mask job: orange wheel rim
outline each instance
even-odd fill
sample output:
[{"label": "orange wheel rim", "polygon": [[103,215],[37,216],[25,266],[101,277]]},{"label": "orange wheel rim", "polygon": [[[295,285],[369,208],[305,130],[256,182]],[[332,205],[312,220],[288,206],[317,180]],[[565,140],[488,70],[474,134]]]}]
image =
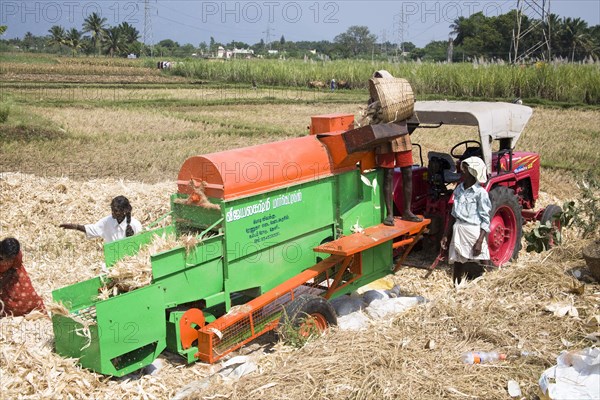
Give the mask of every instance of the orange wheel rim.
[{"label": "orange wheel rim", "polygon": [[303,337],[308,337],[312,334],[319,332],[323,332],[328,326],[327,322],[324,316],[320,314],[309,314],[304,320],[300,326],[298,330],[299,334]]}]

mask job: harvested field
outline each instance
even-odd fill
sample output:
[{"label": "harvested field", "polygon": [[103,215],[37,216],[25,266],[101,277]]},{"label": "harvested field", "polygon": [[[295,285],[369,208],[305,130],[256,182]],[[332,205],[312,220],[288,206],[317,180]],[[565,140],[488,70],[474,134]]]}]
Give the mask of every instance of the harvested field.
[{"label": "harvested field", "polygon": [[58,82],[81,83],[123,83],[127,84],[136,83],[163,83],[188,82],[189,80],[182,77],[166,76],[157,69],[146,68],[140,63],[135,61],[129,62],[125,60],[96,60],[56,58],[44,63],[3,62],[0,68],[0,80],[6,82],[33,82],[54,83]]},{"label": "harvested field", "polygon": [[[159,99],[140,104],[136,101],[113,105],[100,99],[81,104],[68,103],[57,105],[32,102],[28,105],[13,107],[9,120],[0,132],[0,171],[18,171],[45,176],[69,176],[74,179],[109,177],[158,182],[174,178],[183,160],[190,156],[258,144],[305,135],[312,116],[327,113],[345,113],[357,115],[365,104],[353,101],[349,103],[329,104],[291,101],[287,104],[266,105],[262,104],[179,104],[178,91],[166,91],[172,100]],[[573,192],[574,184],[583,171],[590,170],[597,174],[600,169],[598,150],[600,146],[600,113],[594,111],[536,108],[532,118],[517,146],[518,151],[528,150],[540,153],[544,171],[540,176],[548,192],[568,195]],[[425,129],[414,132],[412,142],[422,144],[425,162],[429,150],[448,152],[452,146],[462,140],[476,138],[476,130],[453,127],[443,127],[437,130]],[[212,96],[235,99],[235,91],[226,90]],[[180,96],[189,96],[189,90],[181,90]],[[419,162],[416,150],[414,161]],[[209,89],[198,89],[206,93]],[[153,95],[161,96],[156,90]]]},{"label": "harvested field", "polygon": [[[424,281],[424,270],[407,266],[393,277],[404,293],[426,297],[429,302],[391,320],[378,321],[363,332],[333,330],[301,349],[252,343],[234,354],[251,354],[259,369],[237,382],[224,381],[217,373],[222,365],[186,364],[180,358],[164,353],[159,360],[165,365],[153,375],[138,372],[121,379],[108,378],[78,367],[75,361],[54,354],[51,320],[40,314],[0,320],[0,398],[110,398],[169,399],[191,382],[197,382],[186,398],[209,399],[366,399],[509,398],[506,388],[508,380],[518,381],[525,398],[536,398],[538,378],[562,350],[586,348],[598,342],[590,335],[600,330],[600,284],[591,282],[580,252],[584,243],[567,230],[563,246],[542,254],[520,253],[520,261],[459,288],[452,287],[447,268],[441,267]],[[358,91],[321,92],[267,87],[280,79],[265,74],[266,83],[250,89],[251,76],[231,81],[237,86],[209,87],[189,79],[214,79],[192,71],[183,78],[158,71],[138,61],[118,59],[32,57],[20,64],[16,59],[0,66],[1,100],[11,102],[10,118],[0,128],[0,237],[16,236],[23,244],[24,264],[37,291],[49,306],[52,290],[97,276],[103,272],[102,242],[86,239],[82,233],[57,228],[63,222],[89,223],[108,214],[110,200],[121,193],[131,200],[134,216],[146,226],[169,211],[169,195],[176,190],[174,180],[185,157],[306,135],[311,115],[339,112],[357,114],[365,104],[367,95]],[[540,207],[577,197],[576,183],[584,170],[600,171],[600,114],[595,110],[562,110],[537,108],[516,150],[538,151],[542,158]],[[428,150],[447,151],[460,140],[473,138],[474,131],[446,127],[414,134],[413,142],[422,143],[425,157]],[[427,66],[419,69],[415,87],[433,85],[436,94],[445,91],[440,79],[449,78],[457,88],[490,87],[473,81],[457,67],[448,75]],[[508,360],[494,364],[464,366],[460,354],[470,350],[498,350],[509,354]],[[554,302],[577,308],[579,317],[555,315],[545,309]],[[509,84],[505,89],[483,94],[512,100],[516,94]],[[548,98],[581,100],[581,85],[572,93],[550,94]],[[432,256],[417,253],[406,263],[430,265]],[[291,70],[294,83],[303,88],[306,80]],[[360,66],[366,77],[374,67],[366,64]],[[539,71],[513,71],[536,78]],[[348,69],[352,82],[365,80]],[[473,77],[492,69],[480,68]],[[570,88],[562,80],[556,88]],[[523,350],[534,355],[519,357]],[[596,65],[583,70],[595,72]],[[580,281],[572,277],[579,271]]]},{"label": "harvested field", "polygon": [[186,82],[186,79],[178,77],[169,77],[157,75],[146,76],[142,75],[138,76],[134,75],[101,75],[95,72],[97,74],[65,75],[61,73],[51,74],[40,74],[18,73],[7,72],[1,75],[3,81],[10,82],[38,82],[41,80],[48,83],[97,83],[112,84],[119,83],[123,84],[142,83],[171,83]]},{"label": "harvested field", "polygon": [[[235,382],[223,381],[216,373],[221,367],[198,363],[187,366],[175,356],[163,355],[164,367],[152,375],[135,374],[122,379],[110,379],[77,367],[74,360],[64,359],[52,352],[53,338],[50,320],[41,315],[0,319],[0,390],[3,398],[170,398],[191,381],[205,381],[189,398],[206,399],[289,399],[312,398],[317,399],[470,398],[507,399],[506,383],[511,379],[518,381],[526,398],[534,398],[540,374],[553,363],[560,350],[586,348],[594,343],[590,334],[598,333],[598,323],[592,317],[600,315],[600,284],[588,282],[581,254],[582,243],[567,231],[565,245],[543,254],[522,254],[518,262],[459,288],[452,288],[447,270],[441,268],[425,281],[423,269],[403,268],[394,278],[405,293],[423,296],[431,301],[391,320],[379,321],[365,331],[353,332],[334,330],[299,350],[277,344],[272,352],[252,352],[260,370]],[[0,206],[3,212],[0,228],[0,236],[16,236],[23,244],[24,262],[34,286],[48,305],[52,290],[98,275],[103,264],[100,241],[85,239],[81,233],[57,228],[60,222],[92,222],[107,214],[111,197],[124,193],[131,200],[134,214],[145,226],[168,211],[168,195],[176,189],[173,183],[144,184],[107,178],[80,182],[64,178],[43,177],[18,173],[3,173],[0,177]],[[466,366],[460,360],[461,353],[470,350],[499,350],[509,354],[508,360],[497,364]],[[544,309],[552,303],[563,303],[577,307],[579,317],[556,316]],[[583,282],[572,278],[573,271],[582,271]],[[543,201],[554,202],[553,195],[542,193]],[[253,344],[239,353],[247,353],[261,346]],[[533,356],[519,357],[521,351],[536,352]],[[432,339],[436,346],[426,346]]]}]

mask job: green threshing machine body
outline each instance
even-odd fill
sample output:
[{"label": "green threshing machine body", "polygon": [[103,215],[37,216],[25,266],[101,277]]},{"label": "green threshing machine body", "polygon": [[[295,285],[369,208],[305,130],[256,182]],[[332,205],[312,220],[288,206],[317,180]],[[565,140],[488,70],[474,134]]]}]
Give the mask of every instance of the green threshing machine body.
[{"label": "green threshing machine body", "polygon": [[[381,191],[382,173],[380,169],[360,168],[360,157],[370,156],[368,152],[357,153],[359,157],[346,156],[343,162],[332,156],[331,144],[327,145],[316,134],[301,138],[190,158],[182,166],[178,179],[178,192],[171,196],[171,225],[104,245],[105,261],[109,268],[126,256],[134,255],[156,235],[173,234],[177,236],[192,233],[198,238],[192,249],[181,246],[151,256],[152,282],[146,286],[102,300],[98,299],[99,292],[108,279],[102,276],[54,290],[53,300],[65,304],[71,315],[53,315],[56,351],[63,356],[77,358],[82,366],[106,375],[122,376],[150,364],[165,349],[181,355],[189,362],[198,360],[198,341],[186,346],[182,338],[182,320],[189,309],[200,309],[205,323],[209,324],[231,311],[233,306],[242,306],[291,279],[330,255],[316,252],[315,247],[352,234],[353,226],[370,227],[381,223],[385,209]],[[331,297],[339,296],[390,273],[393,266],[391,239],[361,251],[361,275],[333,293]],[[214,206],[208,207],[194,198],[201,191]],[[271,320],[278,318],[280,312],[270,315]]]}]

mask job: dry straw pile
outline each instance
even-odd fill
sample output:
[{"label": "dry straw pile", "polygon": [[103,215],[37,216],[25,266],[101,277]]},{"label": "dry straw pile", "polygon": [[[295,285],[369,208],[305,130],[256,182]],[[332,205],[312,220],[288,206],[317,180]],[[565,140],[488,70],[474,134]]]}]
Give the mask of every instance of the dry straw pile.
[{"label": "dry straw pile", "polygon": [[[457,398],[507,399],[507,381],[516,379],[527,399],[535,395],[540,374],[553,363],[560,350],[585,348],[593,344],[593,334],[598,332],[597,318],[600,313],[600,286],[596,283],[584,283],[572,277],[573,271],[584,271],[580,242],[567,234],[566,245],[543,254],[522,254],[519,262],[458,288],[452,287],[446,269],[437,270],[426,280],[422,279],[425,271],[414,268],[404,268],[394,277],[405,293],[424,296],[429,302],[391,320],[378,321],[365,331],[355,332],[334,330],[298,350],[277,344],[272,352],[258,356],[258,371],[235,382],[223,382],[216,373],[221,367],[198,363],[187,366],[176,356],[162,355],[164,366],[153,375],[138,373],[122,379],[111,379],[77,367],[75,361],[54,354],[51,321],[41,314],[0,320],[0,393],[2,398],[118,398],[163,399],[172,397],[191,381],[209,381],[189,397],[200,399],[345,399],[422,399]],[[62,178],[49,179],[19,174],[2,174],[0,178],[1,236],[16,236],[24,246],[24,262],[34,286],[49,305],[52,290],[101,274],[102,261],[100,242],[84,239],[80,232],[64,231],[57,227],[60,222],[92,222],[108,214],[110,198],[122,194],[130,198],[134,209],[133,214],[146,225],[168,211],[168,195],[176,190],[173,183],[150,185],[109,180],[78,182]],[[461,363],[461,353],[472,350],[498,350],[510,355],[505,362],[472,366]],[[547,311],[548,306],[555,304],[571,311],[571,315]],[[528,351],[535,355],[520,356],[521,351]]]}]

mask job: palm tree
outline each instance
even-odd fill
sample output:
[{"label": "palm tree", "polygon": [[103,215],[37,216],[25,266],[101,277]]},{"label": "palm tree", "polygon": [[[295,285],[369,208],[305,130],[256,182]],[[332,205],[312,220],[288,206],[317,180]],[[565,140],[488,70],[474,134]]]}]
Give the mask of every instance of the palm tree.
[{"label": "palm tree", "polygon": [[105,50],[109,53],[112,58],[116,52],[116,54],[121,53],[124,49],[123,38],[121,29],[118,27],[113,27],[105,31],[104,38],[104,44]]},{"label": "palm tree", "polygon": [[560,43],[560,39],[562,28],[560,17],[556,14],[551,13],[548,17],[548,23],[547,28],[548,26],[550,44],[552,49],[553,54],[561,54],[562,49]]},{"label": "palm tree", "polygon": [[585,51],[589,51],[591,47],[591,38],[587,31],[588,31],[588,23],[580,18],[573,18],[568,17],[563,19],[563,36],[568,44],[571,48],[571,62],[574,62],[575,49],[579,46]]},{"label": "palm tree", "polygon": [[123,37],[124,41],[128,44],[131,44],[135,42],[140,39],[140,34],[138,30],[133,26],[126,22],[123,22],[119,27],[121,30]]},{"label": "palm tree", "polygon": [[122,41],[124,42],[124,46],[127,51],[131,50],[140,37],[139,31],[133,26],[126,22],[124,22],[118,27],[121,31]]},{"label": "palm tree", "polygon": [[454,45],[458,45],[462,44],[465,38],[467,32],[466,31],[467,19],[461,15],[460,17],[456,18],[450,26],[452,35],[456,35],[454,41]]},{"label": "palm tree", "polygon": [[60,49],[63,44],[65,44],[65,31],[63,27],[57,25],[53,25],[48,32],[50,33],[50,37],[48,41],[48,44],[52,46],[56,46]]},{"label": "palm tree", "polygon": [[24,47],[28,50],[34,47],[34,35],[30,32],[26,32],[26,34],[25,34],[22,42]]},{"label": "palm tree", "polygon": [[83,33],[91,32],[92,38],[92,42],[94,49],[98,49],[98,54],[100,54],[100,50],[97,46],[98,42],[102,40],[102,37],[106,31],[105,26],[106,22],[106,18],[102,18],[95,12],[87,17],[84,21],[83,26]]},{"label": "palm tree", "polygon": [[65,40],[65,44],[72,49],[72,54],[74,57],[78,49],[82,47],[81,32],[79,32],[76,28],[72,28],[66,35]]}]

